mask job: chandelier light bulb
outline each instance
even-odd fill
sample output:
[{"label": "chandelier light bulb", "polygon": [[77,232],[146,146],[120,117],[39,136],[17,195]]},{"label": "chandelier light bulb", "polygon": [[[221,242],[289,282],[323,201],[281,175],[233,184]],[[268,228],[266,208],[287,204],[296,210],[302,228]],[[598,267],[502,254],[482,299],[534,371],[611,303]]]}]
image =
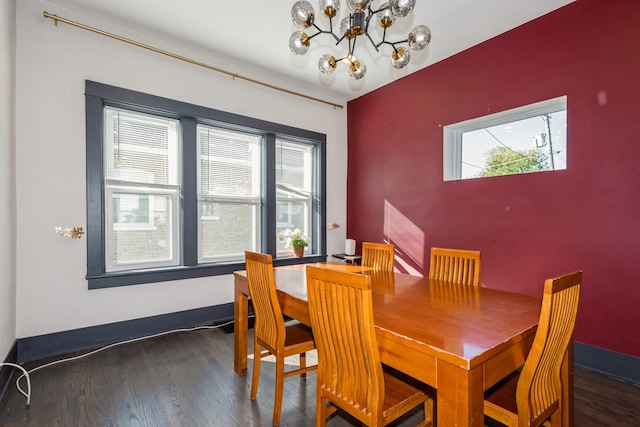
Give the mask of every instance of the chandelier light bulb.
[{"label": "chandelier light bulb", "polygon": [[397,50],[392,51],[391,56],[391,63],[393,67],[397,69],[401,69],[405,67],[409,63],[410,59],[410,55],[407,49],[402,47],[398,47]]},{"label": "chandelier light bulb", "polygon": [[292,52],[297,55],[304,55],[308,51],[310,44],[309,38],[306,33],[299,31],[292,33],[289,42],[289,46]]},{"label": "chandelier light bulb", "polygon": [[356,34],[352,31],[351,23],[351,19],[350,16],[346,16],[348,17],[343,18],[341,22],[340,23],[340,34],[349,40],[353,38]]},{"label": "chandelier light bulb", "polygon": [[350,63],[349,68],[349,74],[356,80],[358,80],[365,76],[366,72],[366,67],[364,63],[360,60],[354,58],[354,60]]},{"label": "chandelier light bulb", "polygon": [[380,12],[376,14],[377,21],[380,27],[385,28],[391,27],[394,23],[396,18],[395,17],[388,8],[383,11]]},{"label": "chandelier light bulb", "polygon": [[431,40],[431,32],[429,28],[424,25],[418,25],[412,29],[408,36],[407,42],[410,48],[414,50],[422,50],[427,47]]},{"label": "chandelier light bulb", "polygon": [[318,65],[319,69],[322,73],[327,75],[331,74],[335,71],[337,63],[335,58],[329,54],[324,54],[320,59]]},{"label": "chandelier light bulb", "polygon": [[348,0],[346,1],[347,5],[352,12],[359,10],[365,11],[371,2],[371,0]]},{"label": "chandelier light bulb", "polygon": [[336,16],[340,9],[340,0],[319,0],[319,8],[322,12],[324,16],[328,18],[332,18]]},{"label": "chandelier light bulb", "polygon": [[308,28],[312,26],[314,22],[315,17],[315,13],[313,7],[309,2],[302,0],[303,1],[298,1],[292,6],[291,13],[291,18],[293,23],[299,28]]},{"label": "chandelier light bulb", "polygon": [[415,5],[415,0],[389,0],[389,8],[394,16],[399,17],[406,17],[412,12]]},{"label": "chandelier light bulb", "polygon": [[[323,30],[315,22],[315,12],[311,4],[305,0],[301,0],[294,3],[291,10],[291,20],[297,28],[318,30],[314,33],[297,31],[290,35],[289,45],[292,52],[297,55],[305,55],[310,47],[310,40],[321,34],[328,34],[331,38],[332,44],[345,46],[347,51],[345,55],[337,58],[330,54],[323,55],[318,62],[318,67],[321,73],[330,74],[334,72],[339,61],[348,64],[349,74],[356,80],[363,78],[366,73],[366,67],[363,61],[356,58],[354,52],[357,47],[369,40],[376,52],[381,53],[391,48],[391,65],[398,69],[406,67],[410,60],[409,47],[413,50],[422,50],[427,47],[431,39],[431,30],[422,24],[414,27],[405,39],[391,40],[387,30],[395,23],[396,19],[408,16],[415,7],[416,0],[382,0],[378,8],[372,7],[372,0],[345,0],[350,14],[339,21],[339,25],[335,28],[333,18],[337,19],[340,8],[340,0],[318,0],[320,15],[329,20],[329,30]],[[378,24],[383,30],[375,34],[369,31],[369,24],[374,15]],[[357,38],[364,35],[363,42],[357,44]]]}]

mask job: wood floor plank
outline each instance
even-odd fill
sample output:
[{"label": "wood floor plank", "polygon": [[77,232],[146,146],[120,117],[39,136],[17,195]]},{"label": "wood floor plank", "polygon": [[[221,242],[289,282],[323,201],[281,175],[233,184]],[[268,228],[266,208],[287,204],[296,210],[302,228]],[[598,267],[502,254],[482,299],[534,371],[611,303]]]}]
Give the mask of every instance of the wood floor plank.
[{"label": "wood floor plank", "polygon": [[[239,378],[233,371],[233,335],[215,329],[180,332],[116,346],[86,357],[44,368],[32,374],[32,403],[27,408],[25,399],[12,385],[0,405],[0,427],[7,427],[164,427],[208,427],[269,427],[272,419],[275,369],[272,362],[264,361],[257,401],[249,400],[252,363],[248,373]],[[640,387],[576,368],[575,385],[575,427],[640,427]],[[295,377],[285,379],[281,427],[313,426],[315,422],[315,372],[310,372],[305,381]],[[343,427],[360,426],[353,419],[338,412],[327,423],[327,427]],[[415,425],[422,414],[418,410],[392,425],[402,427]],[[26,364],[25,369],[31,369],[50,360]]]}]

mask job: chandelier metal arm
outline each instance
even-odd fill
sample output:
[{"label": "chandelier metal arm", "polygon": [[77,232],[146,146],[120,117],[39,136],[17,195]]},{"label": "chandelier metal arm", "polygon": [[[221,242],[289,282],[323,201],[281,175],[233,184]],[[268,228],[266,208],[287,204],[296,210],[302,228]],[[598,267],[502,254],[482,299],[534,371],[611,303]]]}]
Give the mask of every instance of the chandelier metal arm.
[{"label": "chandelier metal arm", "polygon": [[337,37],[332,31],[324,30],[323,30],[318,26],[314,23],[313,26],[317,31],[317,32],[311,35],[307,35],[307,39],[310,40],[317,36],[321,34],[330,34],[335,38],[337,39]]},{"label": "chandelier metal arm", "polygon": [[365,33],[367,37],[375,49],[377,53],[378,51],[379,53],[379,46],[386,42],[384,40],[384,38],[383,37],[383,41],[378,44],[375,43],[368,32]]},{"label": "chandelier metal arm", "polygon": [[402,40],[394,42],[385,41],[385,40],[382,41],[376,45],[375,44],[376,48],[377,51],[379,47],[384,44],[390,45],[396,52],[398,51],[395,45],[402,43],[406,43],[408,40],[409,39],[405,39],[403,40]]},{"label": "chandelier metal arm", "polygon": [[319,34],[329,34],[337,41],[336,45],[337,44],[339,43],[341,39],[335,34],[334,34],[332,26],[332,21],[330,18],[330,29],[328,30],[322,30],[317,24],[313,23],[313,26],[318,32],[307,38],[311,39]]}]

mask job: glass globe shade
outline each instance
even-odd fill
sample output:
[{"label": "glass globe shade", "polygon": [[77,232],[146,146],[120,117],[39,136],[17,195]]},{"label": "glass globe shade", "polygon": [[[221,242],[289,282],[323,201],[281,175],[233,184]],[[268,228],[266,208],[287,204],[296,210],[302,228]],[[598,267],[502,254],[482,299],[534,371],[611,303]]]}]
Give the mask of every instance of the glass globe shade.
[{"label": "glass globe shade", "polygon": [[380,27],[385,28],[391,27],[395,21],[395,16],[391,13],[390,9],[384,9],[386,10],[380,12],[376,14],[377,21]]},{"label": "glass globe shade", "polygon": [[351,26],[350,17],[348,16],[344,18],[343,18],[341,22],[340,23],[340,34],[348,39],[353,39],[354,35],[351,30]]},{"label": "glass globe shade", "polygon": [[356,80],[358,80],[365,76],[366,72],[366,67],[364,63],[360,60],[353,58],[351,63],[349,67],[349,74]]},{"label": "glass globe shade", "polygon": [[319,0],[319,7],[323,14],[327,17],[331,18],[336,16],[340,9],[340,0]]},{"label": "glass globe shade", "polygon": [[308,28],[312,26],[314,22],[315,15],[314,10],[311,4],[306,1],[302,0],[297,2],[292,6],[291,13],[291,17],[294,24],[295,25],[300,28]]},{"label": "glass globe shade", "polygon": [[297,55],[304,55],[308,51],[310,43],[307,34],[300,31],[292,33],[289,40],[289,46],[292,52]]},{"label": "glass globe shade", "polygon": [[391,56],[391,63],[393,67],[397,69],[401,69],[405,67],[409,63],[410,59],[410,55],[408,49],[402,47],[398,47],[397,50],[392,51]]},{"label": "glass globe shade", "polygon": [[412,29],[408,36],[408,44],[411,49],[416,50],[421,50],[425,48],[430,43],[431,37],[431,31],[427,26],[419,25]]},{"label": "glass globe shade", "polygon": [[335,71],[336,67],[336,61],[333,56],[329,54],[324,54],[320,59],[318,63],[319,69],[322,73],[327,75],[331,74]]},{"label": "glass globe shade", "polygon": [[371,1],[372,0],[348,0],[346,1],[347,5],[351,11],[362,10],[366,10],[369,5],[370,5]]},{"label": "glass globe shade", "polygon": [[415,5],[415,0],[389,0],[389,7],[393,15],[397,17],[405,17],[409,15],[412,11]]}]

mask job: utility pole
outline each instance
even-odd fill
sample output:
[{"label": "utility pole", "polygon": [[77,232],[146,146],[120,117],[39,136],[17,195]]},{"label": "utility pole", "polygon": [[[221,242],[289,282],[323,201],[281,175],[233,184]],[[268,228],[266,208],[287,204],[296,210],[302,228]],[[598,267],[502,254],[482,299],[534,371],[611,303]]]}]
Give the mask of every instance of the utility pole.
[{"label": "utility pole", "polygon": [[544,114],[542,117],[546,124],[548,141],[548,145],[550,165],[550,170],[555,170],[554,159],[552,139],[551,129],[550,125],[551,119],[551,115],[549,114]]}]

